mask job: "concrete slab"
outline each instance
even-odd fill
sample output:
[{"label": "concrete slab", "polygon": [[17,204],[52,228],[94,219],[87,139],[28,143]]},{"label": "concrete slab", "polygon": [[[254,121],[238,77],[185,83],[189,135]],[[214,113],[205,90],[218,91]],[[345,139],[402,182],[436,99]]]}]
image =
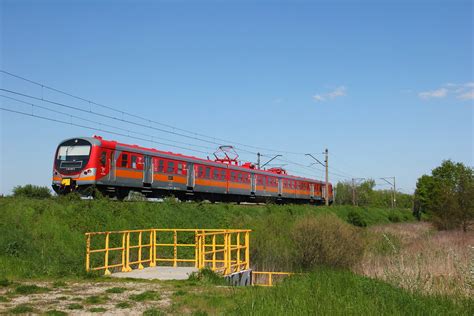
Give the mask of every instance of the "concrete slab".
[{"label": "concrete slab", "polygon": [[141,270],[136,269],[129,272],[119,272],[111,274],[111,277],[122,278],[127,278],[144,279],[151,280],[155,279],[160,280],[183,280],[188,279],[189,275],[194,272],[198,272],[198,269],[193,267],[164,267],[148,267]]}]

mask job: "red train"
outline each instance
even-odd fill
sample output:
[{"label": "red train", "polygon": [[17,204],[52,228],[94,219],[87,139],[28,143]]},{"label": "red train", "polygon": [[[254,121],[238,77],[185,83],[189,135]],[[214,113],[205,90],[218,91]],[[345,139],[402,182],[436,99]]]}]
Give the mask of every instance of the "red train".
[{"label": "red train", "polygon": [[[98,136],[67,139],[59,144],[55,155],[53,171],[53,188],[59,195],[74,191],[84,193],[94,186],[105,195],[122,199],[129,195],[130,190],[140,192],[149,197],[174,196],[184,200],[203,200],[233,202],[267,202],[271,200],[276,202],[307,203],[321,204],[325,202],[326,190],[324,183],[316,180],[289,175],[282,168],[273,168],[266,170],[257,169],[251,162],[240,165],[236,162],[222,160],[214,161],[178,154],[105,140]],[[329,203],[333,198],[332,184],[328,185]]]}]

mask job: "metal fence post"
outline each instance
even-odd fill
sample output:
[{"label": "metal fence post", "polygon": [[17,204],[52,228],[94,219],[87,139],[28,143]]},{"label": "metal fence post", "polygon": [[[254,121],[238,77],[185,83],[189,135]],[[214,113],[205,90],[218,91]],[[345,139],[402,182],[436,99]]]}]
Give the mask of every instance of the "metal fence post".
[{"label": "metal fence post", "polygon": [[141,270],[144,268],[142,262],[142,231],[139,232],[138,249],[138,262],[139,264],[138,269]]},{"label": "metal fence post", "polygon": [[86,245],[86,271],[89,272],[90,270],[90,251],[91,235],[89,234],[87,234]]},{"label": "metal fence post", "polygon": [[104,274],[106,275],[110,275],[111,273],[109,269],[108,268],[108,264],[109,246],[109,234],[107,231],[106,235],[105,246],[105,256],[104,260],[105,264],[104,263],[105,270]]},{"label": "metal fence post", "polygon": [[173,248],[174,258],[173,267],[177,267],[177,232],[175,229],[173,232],[173,242],[174,246]]},{"label": "metal fence post", "polygon": [[151,267],[155,267],[156,265],[156,230],[152,229],[154,230],[150,230],[150,262],[149,266]]},{"label": "metal fence post", "polygon": [[246,231],[245,234],[245,255],[246,269],[250,269],[250,258],[249,243],[250,245],[249,231]]}]

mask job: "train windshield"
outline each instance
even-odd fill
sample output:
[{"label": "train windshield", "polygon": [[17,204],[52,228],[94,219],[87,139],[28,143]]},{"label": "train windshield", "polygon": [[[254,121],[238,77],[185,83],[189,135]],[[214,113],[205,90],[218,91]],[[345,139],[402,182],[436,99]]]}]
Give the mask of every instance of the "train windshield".
[{"label": "train windshield", "polygon": [[89,160],[90,155],[91,151],[91,144],[87,141],[83,139],[75,139],[66,141],[59,145],[56,156],[56,168],[62,172],[75,172],[79,171],[85,167]]},{"label": "train windshield", "polygon": [[86,158],[89,156],[91,148],[90,145],[79,145],[77,146],[60,146],[58,150],[58,154],[57,159],[62,160],[60,161],[68,160],[76,158],[80,159],[82,158]]}]

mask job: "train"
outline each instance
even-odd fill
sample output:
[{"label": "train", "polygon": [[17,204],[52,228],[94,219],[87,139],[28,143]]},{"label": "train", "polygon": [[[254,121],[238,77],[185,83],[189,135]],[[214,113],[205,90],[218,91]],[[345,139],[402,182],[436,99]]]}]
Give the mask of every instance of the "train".
[{"label": "train", "polygon": [[207,159],[117,142],[94,135],[90,137],[80,137],[63,140],[57,147],[54,159],[52,183],[53,190],[59,195],[75,192],[86,195],[97,190],[106,196],[122,200],[130,196],[130,192],[138,192],[148,198],[158,198],[173,196],[181,200],[207,200],[212,202],[299,203],[324,204],[327,198],[331,204],[333,200],[333,191],[332,184],[328,183],[327,190],[325,182],[288,174],[283,168],[262,169],[250,162],[243,163],[230,159]]}]

